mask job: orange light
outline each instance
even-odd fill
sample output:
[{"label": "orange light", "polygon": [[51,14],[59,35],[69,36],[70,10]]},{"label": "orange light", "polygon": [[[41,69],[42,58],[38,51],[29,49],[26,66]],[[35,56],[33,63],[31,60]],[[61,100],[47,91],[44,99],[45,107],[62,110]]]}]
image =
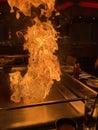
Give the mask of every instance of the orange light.
[{"label": "orange light", "polygon": [[[40,102],[44,100],[49,93],[50,90],[55,80],[59,81],[60,79],[61,72],[60,69],[60,65],[57,56],[53,54],[57,49],[58,51],[58,46],[57,42],[58,34],[54,28],[53,27],[52,23],[49,19],[51,15],[54,10],[54,6],[55,0],[8,0],[8,2],[11,8],[11,11],[14,11],[14,6],[18,8],[19,10],[16,11],[16,15],[18,12],[18,16],[17,18],[21,17],[20,12],[21,12],[26,16],[27,16],[31,17],[31,20],[36,22],[35,23],[35,24],[27,28],[26,33],[27,34],[23,35],[25,39],[24,48],[26,50],[28,50],[29,54],[28,64],[27,68],[27,72],[22,76],[20,72],[14,72],[9,74],[10,80],[10,88],[12,92],[11,99],[12,101],[17,102],[21,102],[21,101],[26,104]],[[37,8],[42,4],[43,4],[45,8],[43,9],[41,9],[40,13],[34,18],[32,18],[31,16],[31,12],[32,4],[35,8],[39,9]],[[44,22],[40,20],[39,15],[41,16],[46,15],[44,16],[48,19]],[[20,31],[16,32],[16,34],[20,33],[23,33]]]}]

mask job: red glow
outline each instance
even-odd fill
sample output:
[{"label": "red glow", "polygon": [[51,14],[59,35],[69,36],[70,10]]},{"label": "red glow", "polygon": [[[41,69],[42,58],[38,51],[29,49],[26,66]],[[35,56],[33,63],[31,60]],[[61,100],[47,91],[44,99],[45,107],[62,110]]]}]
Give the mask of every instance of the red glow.
[{"label": "red glow", "polygon": [[90,2],[80,2],[78,5],[78,6],[91,8],[98,8],[98,3]]},{"label": "red glow", "polygon": [[66,2],[57,7],[58,12],[59,11],[70,7],[73,5],[73,2]]}]

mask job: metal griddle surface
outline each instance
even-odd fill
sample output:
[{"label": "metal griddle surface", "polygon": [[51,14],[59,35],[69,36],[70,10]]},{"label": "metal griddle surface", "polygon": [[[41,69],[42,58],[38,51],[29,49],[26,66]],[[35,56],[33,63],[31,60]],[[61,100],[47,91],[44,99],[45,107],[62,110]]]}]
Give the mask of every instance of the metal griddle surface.
[{"label": "metal griddle surface", "polygon": [[[0,110],[0,128],[4,130],[25,129],[23,128],[28,129],[30,126],[33,130],[34,127],[39,127],[41,126],[50,124],[56,121],[57,119],[65,117],[70,118],[75,118],[81,116],[81,115],[77,110],[73,108],[73,106],[68,103],[63,103],[53,104],[30,107],[21,108],[17,109],[17,106],[23,106],[23,104],[19,104],[11,103],[11,102],[6,100],[2,100],[1,104],[0,104],[3,109]],[[53,86],[51,89],[49,94],[45,100],[46,103],[50,102],[49,101],[66,100],[57,87],[59,86]],[[5,109],[7,108],[11,107],[9,108],[16,108],[14,109]]]},{"label": "metal griddle surface", "polygon": [[[3,78],[0,78],[2,81],[0,84],[0,108],[15,107],[19,106],[23,106],[25,104],[19,103],[14,103],[11,101],[10,100],[10,87],[8,85],[6,80],[7,76],[7,75],[3,73],[3,75],[2,73]],[[57,86],[54,85],[51,89],[49,94],[45,100],[43,101],[45,102],[59,100],[64,100],[64,96],[59,92]]]},{"label": "metal griddle surface", "polygon": [[[69,118],[73,118],[80,117],[81,115],[81,113],[74,108],[71,104],[67,102],[54,104],[48,104],[50,102],[69,99],[72,98],[68,90],[65,86],[65,94],[63,95],[63,94],[60,89],[60,85],[62,86],[63,84],[59,84],[59,86],[58,87],[58,83],[54,85],[53,86],[50,91],[49,95],[47,97],[44,102],[47,103],[47,104],[47,105],[44,105],[36,106],[36,103],[34,107],[31,103],[32,106],[22,107],[20,107],[25,105],[21,103],[12,103],[10,100],[10,95],[9,86],[7,86],[7,80],[4,79],[7,79],[7,74],[3,73],[0,75],[0,79],[3,81],[0,81],[1,84],[0,89],[0,118],[0,129],[6,130],[10,129],[8,130],[25,128],[28,129],[28,127],[33,127],[48,124],[56,121],[57,119],[65,117]],[[64,95],[67,95],[69,96],[67,99]],[[14,109],[9,109],[9,108],[13,108]],[[67,92],[66,90],[67,89]]]}]

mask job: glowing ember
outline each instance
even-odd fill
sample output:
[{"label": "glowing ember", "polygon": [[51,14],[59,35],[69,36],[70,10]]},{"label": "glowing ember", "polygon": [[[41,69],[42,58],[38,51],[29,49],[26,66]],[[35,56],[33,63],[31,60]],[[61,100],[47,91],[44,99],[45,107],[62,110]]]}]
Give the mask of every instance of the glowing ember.
[{"label": "glowing ember", "polygon": [[33,27],[28,27],[27,32],[24,36],[26,41],[26,43],[24,43],[24,49],[29,51],[29,60],[27,73],[22,77],[20,72],[18,72],[10,73],[10,75],[9,73],[11,85],[10,83],[12,93],[11,98],[12,101],[17,102],[21,102],[21,100],[25,103],[31,103],[43,101],[45,97],[49,94],[50,89],[52,86],[55,80],[59,81],[60,79],[61,72],[60,70],[60,66],[57,58],[55,54],[54,56],[54,53],[58,48],[56,41],[57,39],[57,33],[54,29],[51,23],[48,19],[51,15],[52,11],[54,10],[54,6],[55,0],[8,0],[9,3],[11,7],[11,11],[12,11],[14,6],[16,6],[19,10],[17,11],[21,11],[27,16],[31,16],[31,9],[32,5],[36,7],[37,7],[42,4],[45,5],[45,9],[42,9],[41,11],[41,15],[43,15],[43,14],[47,17],[47,20],[43,22],[42,23],[38,16],[37,16],[34,18],[31,19],[35,21],[35,24],[31,26]]}]

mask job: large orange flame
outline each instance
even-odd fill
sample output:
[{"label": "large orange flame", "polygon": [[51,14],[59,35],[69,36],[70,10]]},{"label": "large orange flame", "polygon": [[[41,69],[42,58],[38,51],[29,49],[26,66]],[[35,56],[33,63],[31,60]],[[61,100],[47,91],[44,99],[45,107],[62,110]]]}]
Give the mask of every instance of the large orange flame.
[{"label": "large orange flame", "polygon": [[[54,53],[58,48],[56,41],[57,39],[57,33],[53,27],[51,21],[48,20],[48,18],[45,22],[41,22],[37,16],[33,19],[35,20],[35,24],[31,27],[28,27],[27,32],[24,36],[26,41],[26,43],[24,43],[24,49],[28,50],[29,54],[29,60],[27,73],[22,77],[20,72],[18,72],[10,73],[11,91],[12,91],[11,100],[15,102],[20,102],[22,99],[24,103],[31,103],[43,101],[43,100],[49,93],[50,89],[52,86],[55,80],[59,81],[60,80],[60,76],[61,74],[59,62],[57,57]],[[32,5],[36,7],[37,7],[41,4],[44,4],[46,7],[46,9],[41,10],[41,13],[45,12],[47,17],[47,18],[51,16],[52,11],[54,10],[54,6],[55,0],[8,0],[9,3],[11,7],[11,11],[12,11],[14,6],[15,6],[27,16],[30,16],[31,14],[31,9]]]}]

